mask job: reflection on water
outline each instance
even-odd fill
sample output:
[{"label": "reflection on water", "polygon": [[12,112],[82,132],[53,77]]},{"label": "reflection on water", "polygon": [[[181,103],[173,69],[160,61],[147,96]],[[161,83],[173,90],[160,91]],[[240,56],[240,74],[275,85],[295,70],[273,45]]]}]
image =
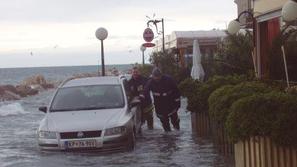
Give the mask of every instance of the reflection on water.
[{"label": "reflection on water", "polygon": [[[219,156],[214,149],[211,141],[206,139],[197,138],[192,135],[190,125],[190,114],[183,111],[179,112],[181,120],[181,131],[175,131],[167,133],[163,132],[159,120],[155,119],[155,130],[148,130],[144,126],[142,135],[137,137],[137,143],[134,151],[108,154],[86,153],[52,152],[42,152],[38,150],[35,132],[41,119],[45,115],[37,110],[37,107],[48,103],[53,92],[50,92],[45,92],[37,96],[27,98],[17,102],[17,108],[21,106],[24,112],[17,113],[12,115],[0,116],[0,167],[71,167],[80,166],[93,167],[104,166],[111,167],[116,166],[151,167],[156,166],[160,167],[164,166],[183,167],[214,167],[230,167],[226,163],[223,157]],[[0,103],[0,108],[3,107],[4,103]]]}]

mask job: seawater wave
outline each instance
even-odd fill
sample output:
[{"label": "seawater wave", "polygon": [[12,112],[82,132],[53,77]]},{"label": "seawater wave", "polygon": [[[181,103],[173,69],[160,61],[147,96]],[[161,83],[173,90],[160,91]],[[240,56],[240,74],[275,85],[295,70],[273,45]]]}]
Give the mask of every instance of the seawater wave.
[{"label": "seawater wave", "polygon": [[2,105],[4,104],[1,105],[0,103],[0,116],[2,116],[17,115],[29,113],[25,111],[20,103],[14,102],[15,103],[6,104]]}]

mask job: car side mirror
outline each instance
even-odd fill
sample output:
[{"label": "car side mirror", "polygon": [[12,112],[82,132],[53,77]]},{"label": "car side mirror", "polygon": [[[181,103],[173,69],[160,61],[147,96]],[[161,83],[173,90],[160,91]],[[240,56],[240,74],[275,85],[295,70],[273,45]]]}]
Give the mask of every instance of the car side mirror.
[{"label": "car side mirror", "polygon": [[141,104],[141,100],[137,97],[134,98],[130,101],[129,106],[130,109],[136,106]]},{"label": "car side mirror", "polygon": [[45,106],[41,106],[43,107],[39,107],[39,111],[41,111],[45,113],[47,112],[47,107]]}]

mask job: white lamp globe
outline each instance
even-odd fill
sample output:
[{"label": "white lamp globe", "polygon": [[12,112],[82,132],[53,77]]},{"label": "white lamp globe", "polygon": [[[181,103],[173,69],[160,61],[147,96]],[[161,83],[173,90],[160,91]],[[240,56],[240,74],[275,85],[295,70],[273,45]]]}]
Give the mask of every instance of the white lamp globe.
[{"label": "white lamp globe", "polygon": [[105,28],[101,27],[102,28],[98,28],[95,33],[95,36],[98,38],[96,39],[102,40],[106,39],[108,35],[108,32]]},{"label": "white lamp globe", "polygon": [[146,50],[146,47],[142,45],[141,44],[140,50],[143,52]]},{"label": "white lamp globe", "polygon": [[286,2],[283,7],[282,10],[281,14],[284,21],[290,22],[296,20],[297,18],[297,2],[295,2],[291,0],[290,0]]},{"label": "white lamp globe", "polygon": [[228,26],[228,29],[227,30],[229,34],[233,34],[232,35],[237,33],[240,29],[240,25],[239,21],[235,20],[234,20],[230,22]]}]

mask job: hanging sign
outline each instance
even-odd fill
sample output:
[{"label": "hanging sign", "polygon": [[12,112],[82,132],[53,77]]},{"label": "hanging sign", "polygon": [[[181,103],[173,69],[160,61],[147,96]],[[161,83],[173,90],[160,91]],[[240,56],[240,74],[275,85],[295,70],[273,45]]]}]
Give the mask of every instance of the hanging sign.
[{"label": "hanging sign", "polygon": [[154,43],[146,42],[148,43],[143,43],[142,46],[149,48],[150,47],[154,47],[156,45]]},{"label": "hanging sign", "polygon": [[154,39],[154,35],[153,31],[149,28],[146,28],[143,33],[143,38],[146,42],[150,42]]}]

